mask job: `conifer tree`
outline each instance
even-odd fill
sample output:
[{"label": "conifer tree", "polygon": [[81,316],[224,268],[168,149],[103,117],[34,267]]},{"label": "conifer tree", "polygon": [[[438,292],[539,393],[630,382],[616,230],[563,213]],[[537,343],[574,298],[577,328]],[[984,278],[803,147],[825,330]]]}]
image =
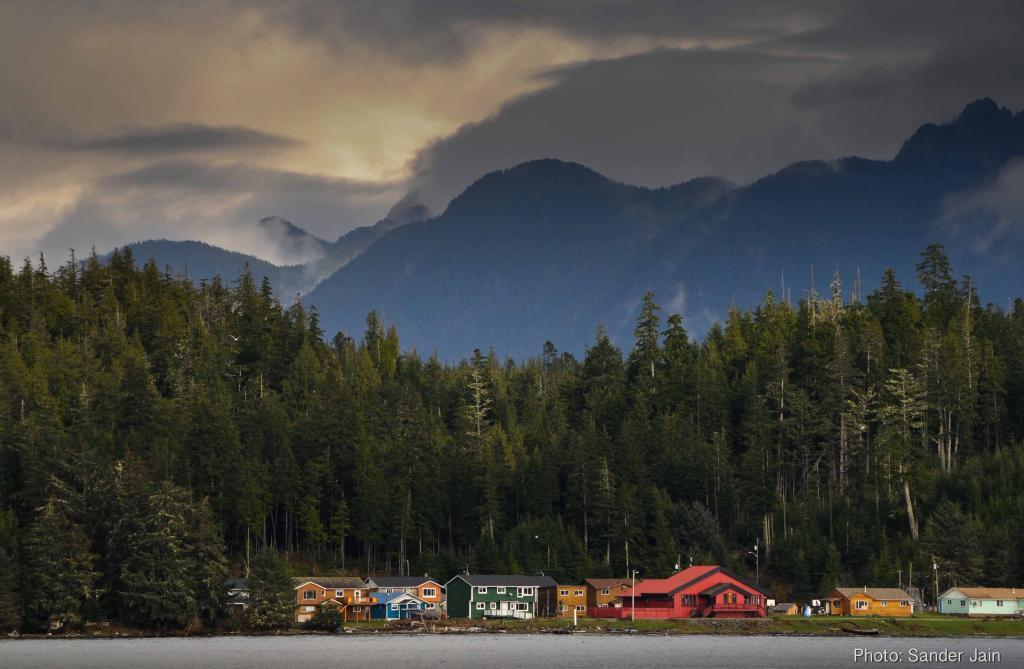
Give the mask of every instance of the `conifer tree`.
[{"label": "conifer tree", "polygon": [[252,568],[248,583],[250,591],[250,605],[246,612],[246,622],[255,629],[278,629],[290,626],[294,619],[294,592],[291,580],[288,576],[286,563],[277,551],[267,547],[255,556],[252,562]]},{"label": "conifer tree", "polygon": [[51,626],[61,628],[79,626],[84,620],[84,611],[96,594],[94,586],[98,575],[94,568],[96,556],[90,552],[89,541],[66,502],[60,498],[50,497],[42,508],[37,509],[34,520],[28,528],[23,547],[25,564],[22,584],[32,584],[31,595],[23,598],[26,623],[30,629],[44,629]]}]

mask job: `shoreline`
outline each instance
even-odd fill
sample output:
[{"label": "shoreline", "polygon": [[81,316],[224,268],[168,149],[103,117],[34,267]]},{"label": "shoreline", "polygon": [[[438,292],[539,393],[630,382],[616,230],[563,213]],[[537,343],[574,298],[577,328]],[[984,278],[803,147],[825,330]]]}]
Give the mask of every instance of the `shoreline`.
[{"label": "shoreline", "polygon": [[855,618],[843,617],[809,618],[794,616],[751,620],[642,620],[633,625],[626,621],[613,621],[583,618],[574,628],[570,620],[538,619],[527,621],[431,621],[423,623],[351,623],[338,632],[298,629],[267,631],[244,630],[154,631],[111,626],[64,634],[48,633],[5,634],[8,640],[36,639],[106,639],[335,636],[370,636],[499,635],[676,636],[698,635],[715,636],[760,636],[878,638],[993,638],[1024,639],[1024,619],[981,619],[928,616],[905,618]]}]

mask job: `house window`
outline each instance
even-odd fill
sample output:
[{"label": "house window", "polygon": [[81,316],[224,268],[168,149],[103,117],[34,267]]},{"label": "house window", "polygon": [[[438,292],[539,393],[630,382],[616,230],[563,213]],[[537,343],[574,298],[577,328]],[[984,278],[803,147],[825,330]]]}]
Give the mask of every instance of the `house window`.
[{"label": "house window", "polygon": [[429,602],[425,604],[425,609],[428,610],[434,610],[436,606],[434,603]]},{"label": "house window", "polygon": [[567,589],[563,589],[561,590],[560,591],[560,596],[567,597],[569,594],[569,590]]},{"label": "house window", "polygon": [[497,594],[506,594],[506,587],[502,586],[500,586],[496,588]]},{"label": "house window", "polygon": [[339,598],[343,598],[344,596],[344,591],[340,589],[339,589],[335,591],[335,597]]},{"label": "house window", "polygon": [[972,600],[971,602],[971,606],[974,607],[978,607],[980,604],[980,602]]},{"label": "house window", "polygon": [[394,603],[393,603],[390,605],[392,610],[398,610],[398,605]]},{"label": "house window", "polygon": [[888,605],[888,601],[886,600],[881,600],[880,604],[881,604],[882,607],[887,607]]},{"label": "house window", "polygon": [[909,602],[905,600],[901,601],[900,602],[900,607],[907,607],[909,606]]},{"label": "house window", "polygon": [[960,600],[960,606],[966,606],[966,600]]},{"label": "house window", "polygon": [[361,590],[355,590],[353,593],[354,598],[358,600],[362,598],[362,595]]},{"label": "house window", "polygon": [[317,598],[317,592],[314,590],[303,590],[303,600],[313,600]]},{"label": "house window", "polygon": [[585,609],[586,608],[582,605],[576,605],[575,608],[576,611],[584,611]]},{"label": "house window", "polygon": [[424,598],[431,598],[436,597],[437,593],[435,588],[424,588],[422,592]]},{"label": "house window", "polygon": [[477,610],[484,610],[485,608],[485,603],[483,602],[477,602],[476,605]]},{"label": "house window", "polygon": [[999,607],[1002,607],[1003,605],[1003,600],[997,600],[997,604],[995,604]]},{"label": "house window", "polygon": [[857,610],[861,610],[869,608],[868,607],[868,602],[864,600],[857,600],[855,605]]},{"label": "house window", "polygon": [[947,603],[948,605],[952,605],[952,601],[951,599],[947,599]]},{"label": "house window", "polygon": [[579,589],[578,589],[574,591],[575,596],[579,597],[582,596],[583,596],[584,592],[583,590]]},{"label": "house window", "polygon": [[525,596],[527,589],[528,588],[521,587],[517,587],[516,592],[517,597],[521,597]]},{"label": "house window", "polygon": [[492,602],[489,603],[489,607],[491,610],[495,610],[499,607],[497,607],[497,602],[492,601]]},{"label": "house window", "polygon": [[488,590],[489,589],[485,586],[478,586],[477,589],[477,593],[480,594],[487,594]]},{"label": "house window", "polygon": [[609,588],[605,588],[601,590],[602,595],[610,595],[610,590]]},{"label": "house window", "polygon": [[525,603],[516,603],[516,606],[517,610],[524,611],[528,611],[529,609],[529,604]]}]

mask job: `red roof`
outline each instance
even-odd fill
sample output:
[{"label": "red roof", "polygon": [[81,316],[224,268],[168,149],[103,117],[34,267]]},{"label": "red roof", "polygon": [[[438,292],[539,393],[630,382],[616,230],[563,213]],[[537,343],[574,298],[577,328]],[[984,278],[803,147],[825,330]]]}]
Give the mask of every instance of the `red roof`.
[{"label": "red roof", "polygon": [[[635,590],[637,596],[648,594],[655,595],[662,594],[667,595],[679,588],[693,581],[698,580],[721,568],[715,565],[701,565],[699,566],[691,566],[665,579],[646,579],[637,583]],[[627,598],[633,595],[633,589],[627,589],[620,593],[621,598]]]}]

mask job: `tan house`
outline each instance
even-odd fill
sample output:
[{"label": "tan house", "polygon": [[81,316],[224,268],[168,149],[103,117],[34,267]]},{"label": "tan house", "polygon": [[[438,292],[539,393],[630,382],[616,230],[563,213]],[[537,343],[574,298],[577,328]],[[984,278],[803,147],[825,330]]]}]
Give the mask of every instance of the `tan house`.
[{"label": "tan house", "polygon": [[620,597],[622,593],[630,589],[630,583],[627,579],[609,578],[593,578],[585,580],[586,604],[587,608],[616,606],[616,602],[621,605]]},{"label": "tan house", "polygon": [[584,585],[571,585],[559,584],[556,589],[556,598],[557,616],[561,618],[571,618],[575,615],[580,616],[586,615],[586,607],[587,603],[586,590]]},{"label": "tan house", "polygon": [[309,622],[319,607],[329,604],[337,606],[342,609],[344,621],[361,621],[370,619],[370,610],[369,589],[364,581],[357,577],[341,577],[300,577],[292,579],[295,596],[295,620],[299,623]]},{"label": "tan house", "polygon": [[905,617],[913,615],[913,598],[903,590],[898,588],[874,588],[865,586],[861,588],[840,587],[835,589],[822,599],[828,606],[829,615]]}]

